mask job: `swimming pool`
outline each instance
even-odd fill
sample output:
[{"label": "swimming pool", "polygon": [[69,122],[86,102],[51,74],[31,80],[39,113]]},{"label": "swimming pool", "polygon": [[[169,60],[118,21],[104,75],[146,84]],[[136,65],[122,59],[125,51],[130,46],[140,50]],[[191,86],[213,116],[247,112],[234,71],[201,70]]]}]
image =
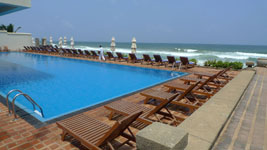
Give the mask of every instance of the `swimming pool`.
[{"label": "swimming pool", "polygon": [[[16,105],[22,108],[39,120],[43,122],[71,113],[75,111],[95,105],[148,87],[176,78],[186,75],[187,73],[145,68],[122,65],[97,62],[65,58],[26,53],[12,52],[2,52],[0,55],[0,94],[5,97],[8,92],[13,89],[19,89],[33,98],[42,108],[44,112],[44,117],[41,117],[32,111],[32,105],[22,97],[19,97],[16,101]],[[14,94],[9,97],[11,98],[16,94]]]}]

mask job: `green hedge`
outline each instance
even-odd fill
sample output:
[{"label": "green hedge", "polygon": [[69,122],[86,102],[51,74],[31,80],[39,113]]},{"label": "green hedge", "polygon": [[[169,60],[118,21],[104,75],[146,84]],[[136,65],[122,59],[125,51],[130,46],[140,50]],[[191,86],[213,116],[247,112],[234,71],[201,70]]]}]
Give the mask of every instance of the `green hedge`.
[{"label": "green hedge", "polygon": [[234,69],[242,69],[243,67],[243,63],[241,62],[232,62],[224,61],[218,60],[220,61],[214,60],[209,60],[205,62],[204,61],[204,66],[209,66],[217,68],[223,68],[232,67]]},{"label": "green hedge", "polygon": [[196,64],[197,64],[197,59],[193,58],[188,61],[193,62]]}]

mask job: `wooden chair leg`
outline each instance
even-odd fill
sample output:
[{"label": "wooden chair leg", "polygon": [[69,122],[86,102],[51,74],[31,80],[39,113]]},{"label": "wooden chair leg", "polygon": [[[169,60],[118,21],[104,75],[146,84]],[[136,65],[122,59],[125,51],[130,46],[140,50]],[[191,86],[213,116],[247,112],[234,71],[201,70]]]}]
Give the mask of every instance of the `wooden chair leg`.
[{"label": "wooden chair leg", "polygon": [[114,113],[115,112],[111,111],[108,118],[110,119],[108,120],[112,120]]},{"label": "wooden chair leg", "polygon": [[66,134],[67,136],[67,132],[63,130],[62,137],[61,135],[61,140],[64,141],[65,139]]}]

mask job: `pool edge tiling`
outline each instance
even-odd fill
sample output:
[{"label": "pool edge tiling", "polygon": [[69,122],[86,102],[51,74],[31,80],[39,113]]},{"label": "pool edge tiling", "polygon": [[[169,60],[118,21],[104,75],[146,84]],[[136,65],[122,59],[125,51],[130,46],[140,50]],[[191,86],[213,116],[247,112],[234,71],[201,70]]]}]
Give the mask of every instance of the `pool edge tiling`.
[{"label": "pool edge tiling", "polygon": [[[72,110],[61,113],[48,118],[42,118],[33,112],[26,109],[27,112],[42,122],[48,122],[52,120],[57,120],[57,118],[59,118],[63,116],[70,115],[73,113],[78,112],[84,110],[88,110],[94,108],[96,107],[94,106],[99,106],[103,105],[107,103],[115,100],[133,93],[155,86],[178,78],[185,75],[188,75],[188,73],[182,72],[172,71],[156,69],[139,67],[135,66],[127,66],[127,67],[140,69],[143,70],[150,70],[159,72],[178,73],[176,76],[167,78],[168,79],[161,80],[157,82],[154,82],[145,86],[140,87],[133,90],[132,90],[111,96],[107,98],[103,98],[101,101],[94,102],[89,105],[84,106],[72,109]],[[80,60],[68,58],[63,58],[59,57],[56,59],[63,59],[67,60],[71,59],[72,62],[77,62],[75,63],[84,62],[92,62],[90,63],[97,65],[102,64],[106,64],[108,63],[91,61],[84,60]],[[126,66],[125,65],[115,64],[109,64],[107,65],[116,66],[121,66],[122,68]],[[20,102],[16,102],[17,106],[23,107],[25,105],[18,103]],[[1,91],[0,90],[0,94],[4,97],[7,96]],[[28,54],[27,52],[27,56],[32,55],[39,55],[37,54]],[[52,56],[43,56],[49,59],[49,57],[54,57]],[[84,99],[91,99],[87,97],[88,98],[81,98]],[[20,55],[24,54],[25,53],[20,53]],[[43,57],[42,54],[41,56],[37,56],[39,57]],[[44,114],[45,116],[47,115],[45,114]],[[43,110],[46,111],[48,110]],[[0,58],[1,60],[1,56]]]}]

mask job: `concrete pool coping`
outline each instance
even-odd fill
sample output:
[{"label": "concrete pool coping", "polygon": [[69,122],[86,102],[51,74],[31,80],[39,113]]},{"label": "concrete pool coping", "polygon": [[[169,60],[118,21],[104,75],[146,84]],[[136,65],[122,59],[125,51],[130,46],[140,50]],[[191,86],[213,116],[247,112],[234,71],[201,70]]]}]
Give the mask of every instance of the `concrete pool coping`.
[{"label": "concrete pool coping", "polygon": [[202,150],[211,149],[219,135],[224,126],[234,110],[253,77],[254,77],[255,71],[251,70],[245,70],[241,72],[223,88],[216,94],[207,102],[184,121],[180,124],[177,128],[181,129],[189,133],[188,140],[188,144],[186,148],[188,150],[200,149]]}]

